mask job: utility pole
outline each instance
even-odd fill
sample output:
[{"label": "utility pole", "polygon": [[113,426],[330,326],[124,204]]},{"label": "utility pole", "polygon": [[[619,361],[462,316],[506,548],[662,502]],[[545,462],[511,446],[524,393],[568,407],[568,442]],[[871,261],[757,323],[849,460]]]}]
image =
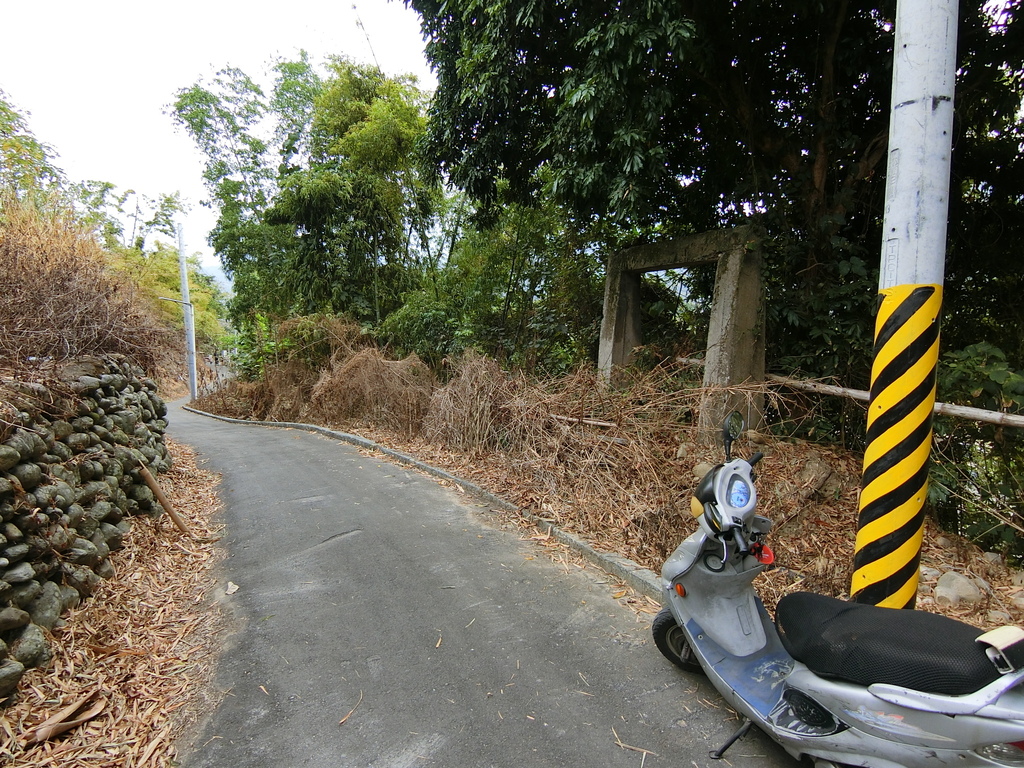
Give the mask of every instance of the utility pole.
[{"label": "utility pole", "polygon": [[195,342],[194,309],[190,301],[188,276],[183,234],[183,226],[179,223],[177,228],[178,238],[178,256],[182,301],[184,312],[184,323],[186,339],[186,354],[189,373],[190,401],[197,399],[197,375]]},{"label": "utility pole", "polygon": [[897,0],[892,103],[879,292],[881,300],[876,323],[867,432],[851,594],[856,602],[899,608],[914,608],[917,593],[932,427],[946,241],[958,11],[957,0]]}]

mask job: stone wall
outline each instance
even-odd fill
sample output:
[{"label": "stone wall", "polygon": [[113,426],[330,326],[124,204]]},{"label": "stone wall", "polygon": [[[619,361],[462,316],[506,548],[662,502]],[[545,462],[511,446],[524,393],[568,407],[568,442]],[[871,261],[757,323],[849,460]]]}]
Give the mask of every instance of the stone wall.
[{"label": "stone wall", "polygon": [[154,514],[162,511],[138,470],[143,463],[154,473],[168,469],[171,460],[163,441],[167,411],[154,382],[124,358],[87,358],[61,368],[49,385],[0,379],[0,700],[13,694],[26,668],[45,665],[51,657],[46,633],[61,622],[61,615],[92,594],[101,580],[115,575],[108,554],[121,547],[132,514]]}]

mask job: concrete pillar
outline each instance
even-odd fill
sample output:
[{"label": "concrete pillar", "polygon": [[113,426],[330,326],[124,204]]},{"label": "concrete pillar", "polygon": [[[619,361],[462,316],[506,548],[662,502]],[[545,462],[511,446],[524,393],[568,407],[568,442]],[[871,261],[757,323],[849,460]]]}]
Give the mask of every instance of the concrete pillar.
[{"label": "concrete pillar", "polygon": [[762,275],[762,253],[758,246],[752,244],[723,253],[718,262],[709,331],[703,383],[705,395],[700,411],[700,427],[718,432],[726,415],[734,409],[743,413],[749,428],[757,429],[762,425],[764,407],[763,395],[728,389],[746,383],[759,383],[764,380],[765,364],[764,311]]},{"label": "concrete pillar", "polygon": [[642,343],[640,315],[640,298],[641,272],[625,269],[623,253],[609,255],[606,273],[604,308],[599,347],[598,370],[606,382],[614,383],[616,369],[628,366],[634,360],[634,349]]}]

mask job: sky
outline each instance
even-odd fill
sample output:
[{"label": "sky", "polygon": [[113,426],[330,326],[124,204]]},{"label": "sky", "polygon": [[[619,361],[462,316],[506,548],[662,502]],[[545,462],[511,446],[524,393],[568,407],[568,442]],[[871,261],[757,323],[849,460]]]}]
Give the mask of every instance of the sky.
[{"label": "sky", "polygon": [[181,219],[186,252],[199,254],[206,273],[217,274],[220,268],[206,241],[216,215],[199,204],[206,196],[202,181],[202,158],[188,137],[166,114],[176,92],[230,64],[263,83],[268,63],[278,57],[290,58],[302,48],[317,62],[331,55],[343,55],[365,64],[377,63],[388,74],[414,73],[426,89],[437,84],[424,58],[418,16],[399,1],[379,0],[289,0],[282,4],[242,2],[238,0],[179,0],[170,4],[147,0],[0,0],[0,89],[25,119],[36,138],[52,147],[58,156],[55,163],[71,181],[101,180],[151,197],[179,191],[193,209]]}]

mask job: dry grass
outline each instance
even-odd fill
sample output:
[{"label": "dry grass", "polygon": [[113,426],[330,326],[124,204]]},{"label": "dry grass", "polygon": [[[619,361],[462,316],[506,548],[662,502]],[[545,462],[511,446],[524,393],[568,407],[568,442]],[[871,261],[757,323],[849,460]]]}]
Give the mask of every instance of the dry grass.
[{"label": "dry grass", "polygon": [[276,332],[277,359],[265,366],[263,378],[257,382],[238,382],[200,398],[198,405],[229,417],[276,421],[310,421],[331,426],[359,423],[379,426],[409,436],[416,434],[423,425],[437,382],[429,368],[415,355],[396,361],[387,359],[376,347],[370,346],[358,325],[340,317],[310,316],[290,320],[280,325]]},{"label": "dry grass", "polygon": [[147,369],[153,369],[160,355],[159,350],[169,344],[167,333],[155,321],[129,282],[115,278],[104,266],[104,254],[90,231],[76,220],[73,212],[55,201],[46,211],[8,195],[0,197],[0,272],[4,277],[4,293],[0,308],[0,360],[13,370],[31,366],[31,361],[60,361],[88,354],[117,353],[127,355]]},{"label": "dry grass", "polygon": [[430,370],[415,354],[399,361],[388,361],[375,347],[360,350],[343,361],[337,360],[321,374],[312,390],[308,414],[319,423],[335,424],[356,420],[367,420],[409,436],[417,433],[427,412],[435,380]]},{"label": "dry grass", "polygon": [[472,455],[503,448],[522,449],[522,426],[536,415],[530,408],[517,407],[525,404],[520,396],[526,389],[525,378],[517,375],[506,375],[495,361],[482,355],[471,352],[454,364],[453,376],[447,385],[434,393],[425,417],[424,430],[425,439],[450,449]]},{"label": "dry grass", "polygon": [[[703,390],[678,384],[685,372],[667,368],[637,376],[627,388],[612,391],[598,385],[592,373],[583,371],[562,380],[534,383],[501,372],[493,362],[468,359],[445,388],[436,393],[422,438],[400,444],[401,449],[468,479],[608,551],[622,555],[658,572],[666,557],[696,526],[689,512],[689,499],[698,478],[694,468],[722,461],[721,447],[709,443],[695,425]],[[776,522],[770,541],[781,567],[760,580],[759,590],[770,607],[786,592],[803,589],[845,598],[851,582],[861,472],[860,459],[849,452],[796,440],[784,440],[751,433],[736,449],[741,456],[762,450],[767,456],[758,466],[759,512]],[[992,587],[981,604],[940,611],[978,626],[991,627],[1003,622],[989,618],[990,610],[1006,612],[1014,623],[1024,623],[1024,611],[1014,608],[1009,596],[1021,590],[1009,568],[985,558],[975,545],[942,532],[928,520],[921,565],[982,577]],[[779,408],[778,394],[770,389],[739,388],[724,394],[735,401],[764,396]],[[928,595],[935,582],[925,582],[918,605],[926,610],[938,610]],[[400,436],[377,430],[372,437],[394,447]]]},{"label": "dry grass", "polygon": [[[504,374],[494,362],[472,356],[456,367],[456,376],[435,395],[424,431],[424,440],[414,449],[471,474],[474,466],[487,467],[486,487],[541,516],[556,520],[561,526],[653,568],[678,544],[679,526],[690,519],[688,501],[693,485],[692,460],[678,455],[682,444],[691,455],[701,446],[694,421],[704,391],[678,385],[679,370],[663,368],[636,377],[628,388],[612,390],[599,383],[595,371],[583,368],[570,376],[547,382],[528,382],[524,377]],[[732,393],[742,398],[748,393],[741,387]],[[710,451],[704,458],[718,460]]]},{"label": "dry grass", "polygon": [[[0,713],[0,762],[10,768],[56,766],[63,768],[134,768],[172,765],[174,739],[208,709],[207,693],[212,663],[217,653],[219,613],[211,608],[208,596],[217,555],[211,540],[217,531],[213,518],[219,509],[214,476],[197,468],[192,449],[168,441],[176,461],[173,469],[158,479],[176,510],[186,518],[195,539],[186,538],[166,519],[136,518],[124,549],[110,556],[118,576],[103,583],[97,594],[65,618],[66,624],[52,633],[53,662],[45,669],[30,670],[23,679],[16,702]],[[43,721],[63,708],[90,695],[93,702],[104,700],[106,705],[94,718],[64,734],[31,746],[24,742]]]}]

